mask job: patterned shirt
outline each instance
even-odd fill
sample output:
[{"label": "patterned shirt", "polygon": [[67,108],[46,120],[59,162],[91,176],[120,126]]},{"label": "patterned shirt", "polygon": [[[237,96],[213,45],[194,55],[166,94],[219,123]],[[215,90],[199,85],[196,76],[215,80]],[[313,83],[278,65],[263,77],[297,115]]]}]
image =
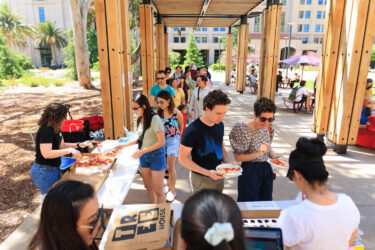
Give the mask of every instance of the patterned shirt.
[{"label": "patterned shirt", "polygon": [[[232,129],[229,135],[230,143],[232,147],[234,154],[247,154],[254,153],[259,151],[261,145],[267,143],[271,145],[274,133],[272,126],[270,134],[267,127],[255,130],[250,127],[244,123],[236,123]],[[251,160],[251,162],[265,162],[270,157],[270,153],[271,149],[270,147],[265,154],[255,159]]]}]

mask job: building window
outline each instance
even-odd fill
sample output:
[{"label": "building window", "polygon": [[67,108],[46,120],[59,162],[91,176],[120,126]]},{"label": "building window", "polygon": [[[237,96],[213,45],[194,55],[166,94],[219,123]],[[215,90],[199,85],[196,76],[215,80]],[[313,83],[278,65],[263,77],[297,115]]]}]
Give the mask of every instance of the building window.
[{"label": "building window", "polygon": [[201,29],[200,27],[195,27],[194,30],[198,32],[202,30]]},{"label": "building window", "polygon": [[175,27],[174,26],[173,31],[178,31],[178,27]]},{"label": "building window", "polygon": [[202,27],[202,31],[207,31],[207,27]]},{"label": "building window", "polygon": [[300,0],[300,5],[304,5],[305,4],[305,0]]},{"label": "building window", "polygon": [[324,30],[324,25],[322,25],[321,28],[321,32],[325,31]]},{"label": "building window", "polygon": [[220,31],[222,32],[225,32],[225,27],[220,27]]},{"label": "building window", "polygon": [[315,32],[320,32],[320,25],[318,24],[316,25],[315,26]]},{"label": "building window", "polygon": [[218,37],[213,37],[213,43],[218,43],[219,39]]},{"label": "building window", "polygon": [[174,37],[174,43],[179,43],[179,37]]},{"label": "building window", "polygon": [[323,20],[325,17],[326,11],[323,11]]},{"label": "building window", "polygon": [[207,37],[202,37],[202,43],[207,43],[208,41]]},{"label": "building window", "polygon": [[306,0],[306,4],[308,5],[311,5],[311,0]]},{"label": "building window", "polygon": [[309,32],[309,25],[307,24],[306,23],[303,27],[304,32]]},{"label": "building window", "polygon": [[201,43],[201,37],[195,37],[196,43]]},{"label": "building window", "polygon": [[323,0],[318,0],[318,5],[323,5]]},{"label": "building window", "polygon": [[322,17],[322,11],[317,11],[317,19],[321,19]]},{"label": "building window", "polygon": [[46,22],[45,17],[44,7],[38,7],[39,16],[39,20],[41,23],[45,23]]},{"label": "building window", "polygon": [[281,28],[281,32],[284,32],[285,26],[285,12],[282,12]]},{"label": "building window", "polygon": [[180,42],[182,43],[186,43],[186,37],[180,37]]},{"label": "building window", "polygon": [[319,44],[319,42],[320,38],[314,38],[314,42],[315,44]]},{"label": "building window", "polygon": [[287,5],[287,0],[282,0],[282,5],[285,6]]},{"label": "building window", "polygon": [[260,28],[259,30],[260,24],[260,17],[258,16],[259,17],[255,17],[254,24],[254,32],[260,32]]},{"label": "building window", "polygon": [[304,11],[299,11],[299,15],[298,16],[300,19],[304,17]]},{"label": "building window", "polygon": [[182,26],[181,31],[186,31],[186,29],[187,28],[183,27]]},{"label": "building window", "polygon": [[219,30],[219,28],[218,27],[214,27],[213,31],[214,29],[214,32],[218,32]]},{"label": "building window", "polygon": [[310,18],[311,11],[305,11],[305,18],[308,19]]},{"label": "building window", "polygon": [[326,6],[327,4],[327,0],[325,0],[324,3]]},{"label": "building window", "polygon": [[304,37],[306,38],[303,38],[301,39],[303,44],[307,44],[308,42],[308,38]]},{"label": "building window", "polygon": [[302,24],[299,24],[298,27],[298,32],[302,32],[302,26],[303,28]]}]

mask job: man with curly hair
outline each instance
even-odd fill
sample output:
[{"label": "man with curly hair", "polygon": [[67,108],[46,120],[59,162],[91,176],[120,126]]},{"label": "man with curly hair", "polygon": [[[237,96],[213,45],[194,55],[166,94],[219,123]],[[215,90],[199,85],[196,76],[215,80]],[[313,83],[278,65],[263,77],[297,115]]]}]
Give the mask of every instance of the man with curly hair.
[{"label": "man with curly hair", "polygon": [[222,192],[224,188],[224,180],[222,175],[216,171],[216,166],[221,164],[230,162],[228,155],[223,145],[224,125],[222,121],[227,111],[227,107],[230,103],[228,96],[220,90],[215,90],[208,93],[203,100],[203,104],[204,114],[189,125],[184,132],[180,147],[179,156],[179,160],[182,165],[190,170],[190,181],[193,194],[203,189],[215,189]]}]

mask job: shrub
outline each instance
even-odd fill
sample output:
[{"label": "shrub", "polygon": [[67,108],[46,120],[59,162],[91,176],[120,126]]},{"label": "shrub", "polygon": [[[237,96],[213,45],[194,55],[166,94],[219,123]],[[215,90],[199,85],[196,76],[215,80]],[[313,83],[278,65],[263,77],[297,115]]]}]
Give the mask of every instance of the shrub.
[{"label": "shrub", "polygon": [[92,70],[96,71],[100,71],[99,62],[98,60],[97,62],[93,63],[93,65]]},{"label": "shrub", "polygon": [[40,86],[49,87],[50,83],[51,83],[52,79],[50,79],[42,77],[24,77],[20,79],[20,82],[25,86],[32,87],[36,87]]},{"label": "shrub", "polygon": [[1,79],[0,81],[0,87],[4,87],[5,85],[5,84]]},{"label": "shrub", "polygon": [[216,71],[214,72],[219,71],[225,71],[225,65],[224,64],[220,64],[220,68],[218,63],[215,64],[213,64],[212,67],[213,71]]},{"label": "shrub", "polygon": [[59,87],[66,85],[65,84],[65,82],[61,80],[53,80],[52,83],[54,86]]}]

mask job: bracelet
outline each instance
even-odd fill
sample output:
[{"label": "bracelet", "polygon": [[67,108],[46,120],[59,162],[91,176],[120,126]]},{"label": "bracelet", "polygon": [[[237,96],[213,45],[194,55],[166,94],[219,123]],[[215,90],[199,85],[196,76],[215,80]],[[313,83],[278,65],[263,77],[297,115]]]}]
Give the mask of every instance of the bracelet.
[{"label": "bracelet", "polygon": [[79,144],[81,143],[77,142],[76,145],[78,149],[82,149],[81,148]]}]

